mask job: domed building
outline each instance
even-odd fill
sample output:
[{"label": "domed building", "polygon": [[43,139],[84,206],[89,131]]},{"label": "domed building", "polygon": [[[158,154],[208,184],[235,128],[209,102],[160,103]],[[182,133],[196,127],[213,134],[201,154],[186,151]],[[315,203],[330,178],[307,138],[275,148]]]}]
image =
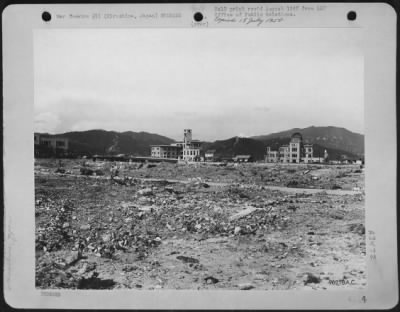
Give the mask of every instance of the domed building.
[{"label": "domed building", "polygon": [[267,147],[266,154],[265,162],[272,162],[295,163],[301,163],[299,162],[309,163],[313,161],[313,146],[310,144],[303,144],[303,140],[302,135],[298,132],[292,134],[289,144],[280,146],[278,150],[272,150],[270,146]]},{"label": "domed building", "polygon": [[302,143],[303,139],[302,140],[302,136],[299,132],[295,132],[297,133],[292,134],[291,139],[291,144],[292,142],[295,143]]},{"label": "domed building", "polygon": [[300,133],[296,132],[291,136],[291,140],[289,144],[289,162],[292,163],[300,163],[300,161],[303,155],[303,141],[302,137]]}]

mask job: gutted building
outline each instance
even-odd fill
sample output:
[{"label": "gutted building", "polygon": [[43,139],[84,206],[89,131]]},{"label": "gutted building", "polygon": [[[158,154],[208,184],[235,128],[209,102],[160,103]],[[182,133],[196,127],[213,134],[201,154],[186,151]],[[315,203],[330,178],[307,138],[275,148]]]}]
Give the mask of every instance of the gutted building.
[{"label": "gutted building", "polygon": [[193,140],[192,137],[192,130],[190,129],[184,129],[183,151],[182,160],[191,161],[199,161],[200,159],[200,150],[201,142],[197,140]]},{"label": "gutted building", "polygon": [[46,146],[55,150],[55,149],[68,150],[69,146],[69,142],[68,138],[66,138],[58,136],[51,136],[43,134],[35,133],[34,136],[34,145],[37,146]]},{"label": "gutted building", "polygon": [[269,146],[266,148],[265,161],[273,163],[275,162],[288,163],[299,163],[303,162],[305,163],[309,163],[313,162],[313,144],[304,144],[302,137],[300,133],[296,132],[291,137],[289,144],[280,146],[277,150],[274,150]]},{"label": "gutted building", "polygon": [[269,145],[266,150],[266,161],[269,162],[273,162],[275,163],[280,162],[280,151],[273,151]]},{"label": "gutted building", "polygon": [[34,153],[36,157],[64,156],[68,153],[69,147],[69,139],[64,137],[58,136],[53,136],[46,134],[34,133]]},{"label": "gutted building", "polygon": [[251,155],[236,155],[233,159],[234,162],[238,162],[242,163],[243,162],[247,163],[248,162],[252,162],[252,160],[253,160]]},{"label": "gutted building", "polygon": [[182,148],[178,146],[168,145],[152,145],[151,148],[151,157],[158,158],[171,158],[176,159],[180,156],[181,150]]},{"label": "gutted building", "polygon": [[184,129],[184,136],[183,141],[178,142],[167,145],[151,145],[151,157],[158,158],[170,158],[183,160],[188,161],[200,161],[200,153],[201,141],[192,139],[192,129]]}]

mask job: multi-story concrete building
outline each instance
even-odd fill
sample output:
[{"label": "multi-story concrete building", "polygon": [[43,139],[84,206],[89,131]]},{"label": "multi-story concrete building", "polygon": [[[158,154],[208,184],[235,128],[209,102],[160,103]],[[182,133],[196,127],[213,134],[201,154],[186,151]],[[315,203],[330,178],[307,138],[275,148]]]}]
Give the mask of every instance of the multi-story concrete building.
[{"label": "multi-story concrete building", "polygon": [[309,163],[313,162],[313,145],[311,144],[304,144],[304,154],[305,156],[304,161],[305,163]]},{"label": "multi-story concrete building", "polygon": [[34,133],[34,146],[35,156],[49,156],[52,154],[64,154],[68,152],[69,148],[69,139],[64,137],[56,136],[51,136],[44,134]]},{"label": "multi-story concrete building", "polygon": [[183,160],[190,161],[196,161],[200,160],[200,141],[192,139],[192,130],[190,129],[184,129],[184,133],[183,146],[182,144],[183,150],[183,154],[181,159]]},{"label": "multi-story concrete building", "polygon": [[292,163],[300,163],[300,159],[302,158],[303,154],[303,148],[302,137],[300,133],[294,133],[291,138],[291,140],[289,144],[289,162]]},{"label": "multi-story concrete building", "polygon": [[200,153],[201,141],[192,139],[192,129],[184,129],[184,136],[183,141],[178,142],[167,145],[151,145],[151,157],[160,158],[170,158],[183,160],[190,161],[200,161]]},{"label": "multi-story concrete building", "polygon": [[273,151],[270,146],[267,147],[266,156],[266,161],[269,162],[280,162],[280,151]]},{"label": "multi-story concrete building", "polygon": [[252,156],[250,155],[235,155],[237,156],[233,157],[233,161],[236,162],[243,163],[252,162]]},{"label": "multi-story concrete building", "polygon": [[181,150],[182,148],[178,146],[168,145],[153,145],[155,146],[151,146],[151,157],[158,158],[170,158],[177,159],[180,155]]},{"label": "multi-story concrete building", "polygon": [[289,154],[289,145],[284,145],[279,147],[279,162],[289,162],[290,155]]},{"label": "multi-story concrete building", "polygon": [[278,148],[278,150],[272,150],[269,145],[266,149],[265,162],[298,163],[303,162],[308,163],[313,161],[313,148],[312,144],[303,144],[303,140],[300,133],[294,133],[291,137],[291,139],[288,145],[283,145]]},{"label": "multi-story concrete building", "polygon": [[55,150],[56,149],[67,151],[69,147],[69,139],[67,138],[56,136],[52,136],[36,133],[34,135],[34,145],[37,146],[46,146]]}]

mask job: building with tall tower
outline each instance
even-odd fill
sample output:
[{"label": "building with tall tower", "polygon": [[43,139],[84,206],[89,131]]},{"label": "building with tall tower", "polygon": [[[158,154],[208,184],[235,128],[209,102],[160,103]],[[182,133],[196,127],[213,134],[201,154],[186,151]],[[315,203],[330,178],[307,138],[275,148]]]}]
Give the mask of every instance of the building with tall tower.
[{"label": "building with tall tower", "polygon": [[193,140],[192,137],[192,130],[190,129],[184,129],[184,137],[183,141],[182,160],[191,161],[196,161],[200,160],[200,148],[201,142],[197,140]]},{"label": "building with tall tower", "polygon": [[192,129],[184,129],[183,141],[176,142],[169,145],[151,145],[151,157],[158,158],[167,158],[183,160],[188,161],[200,161],[200,153],[201,141],[192,139]]}]

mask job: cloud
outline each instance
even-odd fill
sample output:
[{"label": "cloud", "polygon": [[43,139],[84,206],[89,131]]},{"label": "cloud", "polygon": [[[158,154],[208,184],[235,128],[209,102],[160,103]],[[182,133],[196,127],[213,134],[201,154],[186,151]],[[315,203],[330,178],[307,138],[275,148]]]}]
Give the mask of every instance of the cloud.
[{"label": "cloud", "polygon": [[207,140],[232,137],[239,132],[244,137],[251,133],[258,135],[300,126],[306,127],[314,123],[339,125],[355,131],[363,128],[364,98],[363,82],[364,75],[360,29],[330,29],[322,30],[308,29],[261,29],[256,32],[244,29],[238,30],[241,36],[233,36],[229,30],[217,29],[200,32],[193,37],[190,30],[184,29],[152,30],[152,36],[148,35],[150,30],[130,29],[105,29],[77,30],[63,29],[59,30],[40,30],[35,39],[35,131],[58,132],[96,128],[120,131],[146,131],[180,138],[182,129],[192,128],[196,137]]},{"label": "cloud", "polygon": [[34,123],[35,127],[35,132],[49,132],[53,131],[58,127],[60,123],[60,119],[58,115],[58,114],[51,112],[41,112],[36,115],[35,114]]},{"label": "cloud", "polygon": [[43,131],[57,133],[78,130],[88,130],[92,128],[105,128],[109,127],[120,126],[121,130],[129,127],[134,120],[140,118],[137,116],[131,116],[135,114],[131,110],[130,114],[125,110],[119,109],[110,102],[101,101],[95,98],[87,97],[78,98],[73,96],[69,97],[64,96],[58,100],[51,103],[51,105],[45,105],[40,109],[36,107],[34,128],[35,126],[35,131]]}]

